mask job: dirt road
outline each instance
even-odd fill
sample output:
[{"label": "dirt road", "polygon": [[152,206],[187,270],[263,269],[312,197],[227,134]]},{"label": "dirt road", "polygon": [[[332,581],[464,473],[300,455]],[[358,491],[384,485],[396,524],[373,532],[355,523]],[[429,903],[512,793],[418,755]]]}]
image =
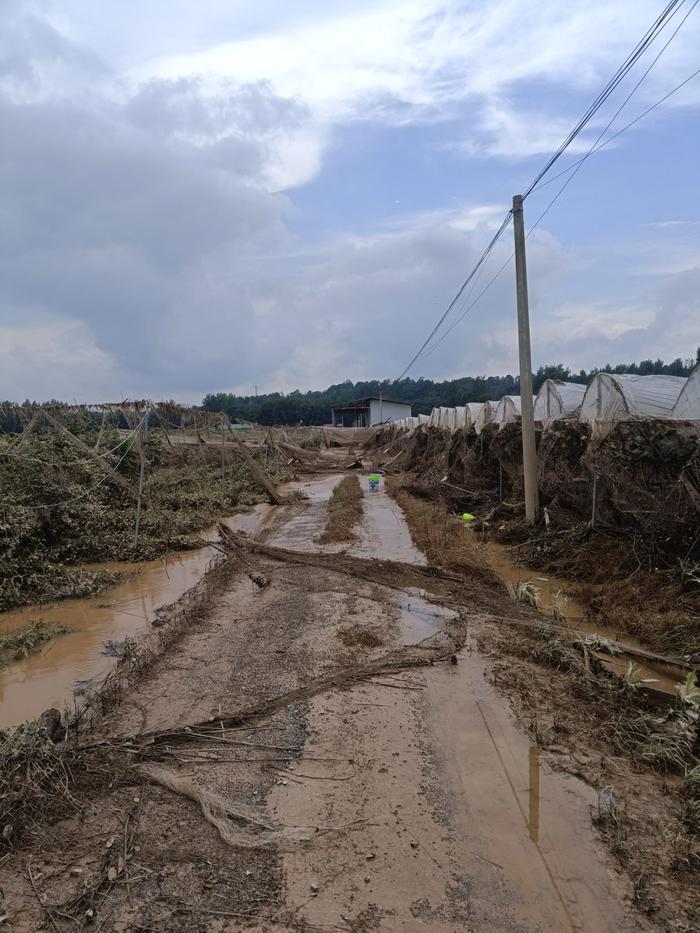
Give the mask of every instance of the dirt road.
[{"label": "dirt road", "polygon": [[[591,808],[598,798],[585,784],[542,760],[490,681],[486,660],[477,651],[473,635],[480,623],[514,610],[505,593],[474,580],[455,601],[440,580],[396,574],[378,582],[369,565],[338,561],[338,569],[280,561],[250,551],[226,567],[205,608],[98,727],[98,737],[107,741],[88,802],[4,865],[6,905],[14,930],[71,929],[189,931],[277,930],[400,931],[606,931],[656,929],[627,910],[621,883],[591,827]],[[365,494],[365,518],[349,557],[392,559],[424,566],[397,504],[382,492]],[[318,551],[327,500],[338,477],[327,476],[299,484],[310,500],[279,511],[265,530],[266,542],[301,552]],[[137,756],[126,742],[160,730]]]}]

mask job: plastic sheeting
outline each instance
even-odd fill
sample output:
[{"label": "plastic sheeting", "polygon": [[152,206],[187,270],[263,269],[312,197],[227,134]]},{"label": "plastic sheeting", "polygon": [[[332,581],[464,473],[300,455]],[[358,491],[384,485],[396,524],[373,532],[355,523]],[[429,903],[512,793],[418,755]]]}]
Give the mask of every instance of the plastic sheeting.
[{"label": "plastic sheeting", "polygon": [[441,410],[440,427],[446,430],[453,431],[456,425],[456,412],[454,408],[444,407]]},{"label": "plastic sheeting", "polygon": [[534,414],[535,420],[546,424],[556,419],[576,414],[580,408],[586,391],[585,385],[550,379],[544,382],[535,399],[535,410]]},{"label": "plastic sheeting", "polygon": [[468,412],[467,425],[469,427],[475,426],[477,420],[483,404],[482,402],[470,402],[465,406]]},{"label": "plastic sheeting", "polygon": [[467,410],[465,406],[461,406],[454,409],[455,415],[455,426],[454,430],[468,428],[469,425],[467,419]]},{"label": "plastic sheeting", "polygon": [[677,420],[700,421],[700,363],[691,372],[684,386],[681,391],[672,411],[671,417]]},{"label": "plastic sheeting", "polygon": [[509,396],[502,397],[493,415],[493,421],[499,425],[499,429],[506,424],[514,422],[520,418],[521,412],[521,398],[518,396]]},{"label": "plastic sheeting", "polygon": [[480,434],[485,426],[493,421],[495,412],[499,403],[496,401],[488,401],[484,402],[474,423],[474,426],[477,434]]},{"label": "plastic sheeting", "polygon": [[604,437],[611,431],[617,422],[638,419],[670,418],[675,405],[687,380],[683,377],[660,375],[641,376],[633,374],[619,374],[598,373],[590,382],[583,397],[580,414],[581,421],[590,423],[593,437]]}]

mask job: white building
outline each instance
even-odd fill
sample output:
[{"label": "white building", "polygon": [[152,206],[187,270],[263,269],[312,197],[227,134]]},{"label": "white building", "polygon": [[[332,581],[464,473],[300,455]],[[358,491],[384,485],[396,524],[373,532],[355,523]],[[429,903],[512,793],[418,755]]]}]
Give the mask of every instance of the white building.
[{"label": "white building", "polygon": [[384,398],[372,397],[348,403],[336,405],[331,408],[333,426],[358,427],[369,427],[385,423],[393,423],[412,416],[412,403],[392,401]]}]

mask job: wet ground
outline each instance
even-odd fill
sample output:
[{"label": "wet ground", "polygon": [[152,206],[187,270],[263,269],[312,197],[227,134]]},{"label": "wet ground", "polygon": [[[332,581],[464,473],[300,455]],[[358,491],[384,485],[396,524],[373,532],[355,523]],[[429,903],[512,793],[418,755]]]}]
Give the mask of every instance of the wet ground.
[{"label": "wet ground", "polygon": [[[149,731],[188,729],[187,744],[167,746],[147,769],[132,768],[92,792],[91,803],[35,841],[32,856],[42,910],[27,879],[25,854],[7,864],[7,905],[19,931],[36,930],[47,904],[64,905],[50,916],[61,931],[83,886],[102,865],[114,838],[131,878],[100,890],[94,901],[101,930],[294,931],[509,931],[613,931],[658,929],[652,921],[632,913],[623,882],[594,831],[590,815],[597,796],[588,785],[542,758],[493,684],[472,632],[517,609],[499,589],[474,595],[464,606],[445,605],[431,588],[371,582],[343,571],[277,561],[252,554],[231,566],[227,586],[99,725],[99,735],[115,744]],[[381,491],[364,495],[364,520],[351,551],[360,556],[426,563],[414,547],[400,508]],[[338,478],[325,476],[300,485],[309,501],[275,512],[265,531],[269,543],[312,553],[325,521],[325,505]],[[226,713],[238,724],[198,738],[196,725]],[[138,803],[138,851],[118,834]],[[264,572],[268,583],[261,589],[247,576],[250,568]],[[124,750],[111,766],[123,766]]]},{"label": "wet ground", "polygon": [[[376,914],[381,930],[626,930],[624,905],[613,873],[595,840],[589,813],[596,796],[584,783],[540,765],[539,758],[488,681],[484,663],[469,641],[456,663],[353,687],[352,691],[315,697],[309,704],[307,753],[324,760],[351,754],[356,776],[349,784],[317,770],[312,777],[273,788],[270,802],[279,821],[342,825],[359,818],[367,824],[329,849],[284,853],[288,901],[297,917],[326,929],[346,918]],[[382,492],[365,494],[365,517],[358,554],[425,562],[413,546],[400,508]],[[402,642],[415,644],[442,632],[453,613],[433,603],[415,587],[395,596]],[[296,547],[311,551],[322,514],[319,500],[333,484],[313,489],[317,510],[295,525]],[[289,527],[274,537],[275,544],[289,541]]]},{"label": "wet ground", "polygon": [[568,582],[515,562],[508,547],[491,540],[480,538],[469,529],[465,529],[465,537],[483,555],[494,572],[506,585],[511,596],[516,599],[516,586],[522,582],[532,583],[536,589],[538,611],[550,619],[555,618],[582,637],[590,636],[616,643],[621,652],[615,656],[599,651],[592,651],[603,665],[617,676],[624,677],[631,663],[636,668],[637,676],[656,691],[672,699],[676,699],[676,685],[685,680],[687,671],[676,665],[661,663],[643,655],[655,652],[645,652],[643,644],[628,634],[589,618],[584,605],[570,594],[571,586]]},{"label": "wet ground", "polygon": [[[177,600],[202,578],[216,553],[207,547],[192,551],[175,553],[159,560],[137,563],[112,563],[92,566],[124,573],[126,579],[120,584],[92,597],[27,607],[11,612],[0,613],[0,634],[24,630],[40,620],[68,627],[70,632],[46,643],[39,652],[0,669],[0,727],[10,727],[37,716],[49,707],[63,708],[71,705],[75,688],[88,681],[92,682],[112,668],[114,659],[105,653],[105,643],[139,635],[147,630],[158,609]],[[271,506],[259,505],[249,513],[233,516],[225,521],[232,528],[251,532],[261,527],[270,516]],[[213,528],[201,537],[213,540],[218,536]]]}]

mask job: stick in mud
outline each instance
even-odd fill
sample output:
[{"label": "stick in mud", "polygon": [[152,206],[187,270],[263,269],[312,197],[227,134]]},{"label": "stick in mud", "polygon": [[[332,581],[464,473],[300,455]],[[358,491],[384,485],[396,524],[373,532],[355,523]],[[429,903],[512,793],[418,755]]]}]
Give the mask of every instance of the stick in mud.
[{"label": "stick in mud", "polygon": [[236,437],[234,432],[233,439],[246,463],[250,469],[256,481],[263,487],[274,504],[281,505],[283,501],[282,497],[267,477],[255,460],[250,454],[243,443]]}]

